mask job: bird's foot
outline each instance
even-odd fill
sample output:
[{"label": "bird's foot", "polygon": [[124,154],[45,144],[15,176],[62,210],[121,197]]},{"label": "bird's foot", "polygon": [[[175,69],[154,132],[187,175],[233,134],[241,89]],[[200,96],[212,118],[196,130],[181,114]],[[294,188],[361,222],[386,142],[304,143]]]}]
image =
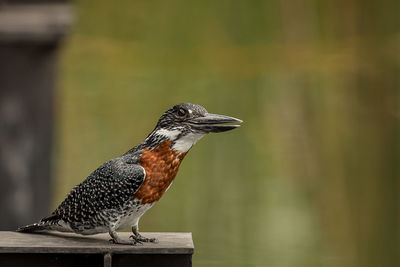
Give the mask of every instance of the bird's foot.
[{"label": "bird's foot", "polygon": [[121,239],[116,240],[114,239],[110,239],[109,242],[113,244],[130,245],[135,245],[142,244],[142,243],[135,240],[130,240],[132,239],[125,241]]},{"label": "bird's foot", "polygon": [[123,240],[118,236],[116,231],[112,230],[110,230],[109,233],[112,238],[108,241],[114,244],[129,245],[134,245],[141,244],[141,242],[139,242],[136,240],[130,240],[132,239],[127,240]]},{"label": "bird's foot", "polygon": [[158,240],[155,238],[148,238],[141,236],[143,235],[138,234],[134,234],[129,237],[129,238],[134,241],[138,243],[144,243],[142,242],[148,243],[146,242],[154,243],[158,243]]}]

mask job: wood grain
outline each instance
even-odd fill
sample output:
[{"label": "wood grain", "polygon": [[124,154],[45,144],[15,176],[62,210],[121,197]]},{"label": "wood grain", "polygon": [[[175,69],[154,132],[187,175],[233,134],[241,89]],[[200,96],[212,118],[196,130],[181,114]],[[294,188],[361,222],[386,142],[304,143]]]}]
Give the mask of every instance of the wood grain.
[{"label": "wood grain", "polygon": [[[63,253],[86,254],[98,253],[125,254],[193,254],[194,248],[191,233],[141,233],[146,237],[154,237],[158,239],[159,243],[145,243],[134,246],[113,244],[109,243],[110,238],[108,234],[100,234],[89,236],[83,236],[71,233],[65,233],[53,232],[37,234],[20,233],[8,231],[0,231],[0,253]],[[120,232],[119,236],[124,239],[128,239],[131,234],[127,232]]]}]

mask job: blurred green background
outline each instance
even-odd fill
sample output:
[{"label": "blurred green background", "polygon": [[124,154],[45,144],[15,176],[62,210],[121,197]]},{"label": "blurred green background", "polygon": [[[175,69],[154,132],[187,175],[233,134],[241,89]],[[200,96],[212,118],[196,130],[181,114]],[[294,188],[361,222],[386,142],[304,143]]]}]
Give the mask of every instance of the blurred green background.
[{"label": "blurred green background", "polygon": [[143,216],[140,225],[142,231],[184,231],[193,233],[195,245],[194,266],[400,266],[399,195],[400,119],[400,4],[399,0],[379,1],[360,0],[318,1],[313,0],[291,1],[276,0],[260,1],[130,1],[92,1],[76,0],[77,21],[63,47],[57,97],[56,154],[54,170],[54,208],[64,198],[70,189],[106,160],[121,155],[146,137],[164,110],[179,102],[191,102],[203,105],[211,112],[234,116],[244,120],[242,127],[232,132],[207,136],[194,147],[184,161],[174,184],[159,203]]}]

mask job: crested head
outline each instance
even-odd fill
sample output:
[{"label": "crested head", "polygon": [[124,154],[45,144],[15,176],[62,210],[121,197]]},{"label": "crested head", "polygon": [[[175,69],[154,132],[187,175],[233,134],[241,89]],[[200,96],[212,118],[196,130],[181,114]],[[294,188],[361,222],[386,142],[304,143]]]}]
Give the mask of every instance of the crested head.
[{"label": "crested head", "polygon": [[189,103],[181,103],[170,108],[162,114],[155,128],[146,140],[154,143],[159,143],[168,140],[172,141],[171,148],[179,152],[186,152],[199,140],[205,135],[209,133],[223,132],[237,128],[240,125],[219,125],[225,123],[238,122],[242,122],[241,120],[227,116],[208,113],[206,109],[200,105]]}]

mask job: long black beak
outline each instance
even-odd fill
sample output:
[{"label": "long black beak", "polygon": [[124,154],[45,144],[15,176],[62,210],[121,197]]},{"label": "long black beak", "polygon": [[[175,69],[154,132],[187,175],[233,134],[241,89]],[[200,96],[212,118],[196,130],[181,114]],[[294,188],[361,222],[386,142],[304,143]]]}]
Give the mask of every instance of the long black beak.
[{"label": "long black beak", "polygon": [[191,127],[197,130],[209,133],[213,132],[214,133],[223,132],[234,129],[240,126],[241,125],[220,125],[218,124],[231,123],[242,123],[242,120],[232,117],[223,115],[213,114],[207,114],[204,116],[195,118],[191,120],[190,121]]}]

